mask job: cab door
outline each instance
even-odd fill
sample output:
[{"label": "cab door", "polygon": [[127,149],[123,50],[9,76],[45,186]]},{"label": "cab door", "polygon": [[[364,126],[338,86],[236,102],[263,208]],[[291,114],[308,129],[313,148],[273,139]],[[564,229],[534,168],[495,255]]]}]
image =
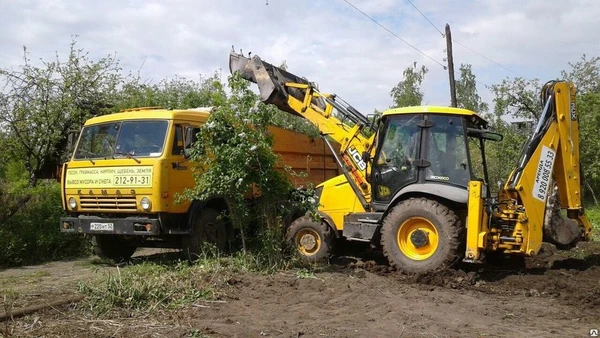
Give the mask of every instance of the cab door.
[{"label": "cab door", "polygon": [[414,114],[389,116],[388,117],[380,134],[378,150],[373,161],[372,174],[373,200],[374,204],[387,205],[398,190],[406,186],[417,181],[419,168],[415,165],[415,160],[420,158],[421,129],[418,125],[422,119],[422,115]]},{"label": "cab door", "polygon": [[192,168],[194,163],[190,161],[189,156],[192,144],[195,142],[197,133],[200,127],[184,123],[175,122],[173,125],[172,140],[172,144],[171,149],[166,149],[171,152],[167,163],[168,181],[168,196],[171,212],[176,213],[182,213],[186,212],[190,203],[186,202],[176,203],[177,197],[180,194],[187,188],[192,188],[195,183],[192,172]]}]

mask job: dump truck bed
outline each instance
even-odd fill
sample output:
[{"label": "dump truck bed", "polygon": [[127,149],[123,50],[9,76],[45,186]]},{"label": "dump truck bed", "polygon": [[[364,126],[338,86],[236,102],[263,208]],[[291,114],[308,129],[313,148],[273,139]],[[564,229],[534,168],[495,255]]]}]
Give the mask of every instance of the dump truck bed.
[{"label": "dump truck bed", "polygon": [[296,173],[306,173],[307,177],[294,177],[288,174],[288,177],[294,186],[298,187],[305,186],[309,182],[316,185],[339,175],[339,169],[333,155],[321,137],[313,137],[300,133],[277,127],[270,127],[269,131],[274,137],[273,151],[280,155],[280,160],[277,166],[278,171],[285,173],[284,166],[289,166]]}]

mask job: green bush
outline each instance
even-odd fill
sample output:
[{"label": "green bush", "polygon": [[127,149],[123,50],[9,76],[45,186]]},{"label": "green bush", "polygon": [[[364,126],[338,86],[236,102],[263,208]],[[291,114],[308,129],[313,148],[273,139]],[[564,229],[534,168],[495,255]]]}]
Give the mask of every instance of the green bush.
[{"label": "green bush", "polygon": [[33,196],[26,205],[5,224],[0,225],[0,266],[4,267],[31,264],[54,260],[77,257],[91,253],[89,240],[81,236],[61,233],[59,229],[59,218],[64,215],[61,202],[60,185],[56,182],[41,182],[31,192]]},{"label": "green bush", "polygon": [[600,205],[594,205],[585,209],[585,213],[589,220],[592,224],[592,239],[596,241],[600,241]]}]

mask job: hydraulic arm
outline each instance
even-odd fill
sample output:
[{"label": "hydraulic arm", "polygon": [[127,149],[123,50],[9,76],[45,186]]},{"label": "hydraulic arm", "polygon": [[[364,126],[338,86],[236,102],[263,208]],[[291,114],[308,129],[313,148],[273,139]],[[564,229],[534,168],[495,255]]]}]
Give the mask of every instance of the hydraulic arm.
[{"label": "hydraulic arm", "polygon": [[[375,136],[366,136],[363,132],[369,125],[369,120],[346,102],[334,94],[327,94],[319,92],[316,85],[285,70],[263,61],[256,55],[251,58],[247,58],[240,54],[231,51],[229,64],[231,73],[239,71],[244,79],[258,84],[261,100],[266,103],[275,105],[281,110],[306,119],[315,125],[332,151],[336,156],[337,161],[364,208],[368,211],[371,198],[370,185],[366,182],[367,172],[367,162],[363,156],[369,153]],[[341,147],[337,155],[329,141],[329,138],[339,143]]]}]

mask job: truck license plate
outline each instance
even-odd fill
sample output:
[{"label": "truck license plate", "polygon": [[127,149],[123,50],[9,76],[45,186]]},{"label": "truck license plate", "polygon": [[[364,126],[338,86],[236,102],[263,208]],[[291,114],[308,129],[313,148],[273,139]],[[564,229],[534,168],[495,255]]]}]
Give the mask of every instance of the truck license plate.
[{"label": "truck license plate", "polygon": [[101,231],[113,231],[114,229],[114,223],[107,223],[91,222],[90,225],[90,230]]}]

